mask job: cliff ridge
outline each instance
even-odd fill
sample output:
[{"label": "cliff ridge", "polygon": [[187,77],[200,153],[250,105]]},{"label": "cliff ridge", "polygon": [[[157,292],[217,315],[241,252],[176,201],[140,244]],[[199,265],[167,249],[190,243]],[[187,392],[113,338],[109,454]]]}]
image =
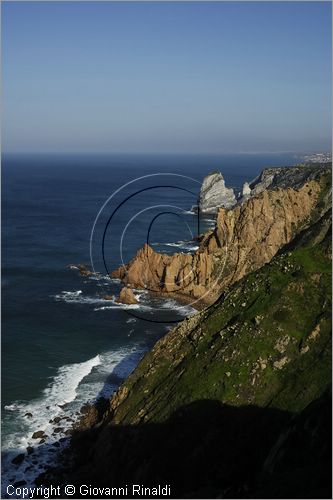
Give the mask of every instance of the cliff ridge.
[{"label": "cliff ridge", "polygon": [[[126,284],[134,287],[147,289],[154,292],[175,294],[191,299],[194,305],[213,304],[224,290],[250,272],[259,268],[270,260],[281,248],[292,240],[296,234],[322,215],[330,206],[330,170],[326,168],[318,169],[314,168],[302,170],[296,167],[279,169],[273,175],[270,170],[263,174],[260,183],[260,192],[245,199],[232,208],[220,208],[217,213],[215,228],[202,236],[198,250],[193,254],[178,253],[171,255],[156,252],[146,243],[128,264],[112,272],[112,277],[119,278]],[[294,187],[278,187],[272,188],[273,178],[280,178],[279,183],[292,183]],[[262,189],[262,182],[267,183],[268,178],[270,183],[271,189]]]}]

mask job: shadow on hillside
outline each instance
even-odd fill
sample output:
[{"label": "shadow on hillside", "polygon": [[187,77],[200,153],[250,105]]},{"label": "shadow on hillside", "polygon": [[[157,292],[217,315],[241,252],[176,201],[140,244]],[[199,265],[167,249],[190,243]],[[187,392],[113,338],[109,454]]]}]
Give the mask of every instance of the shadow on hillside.
[{"label": "shadow on hillside", "polygon": [[[95,487],[128,487],[128,498],[140,498],[132,493],[132,484],[138,484],[149,487],[170,485],[171,498],[331,498],[331,398],[328,392],[296,416],[272,408],[244,407],[230,407],[213,400],[201,400],[182,407],[165,422],[157,424],[144,423],[136,425],[105,425],[86,431],[77,431],[72,438],[72,446],[75,456],[74,466],[70,467],[66,464],[41,475],[37,481],[37,485],[75,484],[76,488],[75,498],[92,498],[91,495],[79,495],[79,486],[83,484]],[[122,494],[104,498],[125,498]],[[39,453],[43,450],[43,445],[39,445]],[[140,497],[149,499],[149,494]],[[103,498],[103,494],[97,494],[98,498]],[[60,498],[67,498],[63,492]]]},{"label": "shadow on hillside", "polygon": [[79,485],[83,484],[98,487],[123,487],[128,484],[128,498],[140,498],[132,494],[131,486],[135,484],[151,487],[170,485],[172,498],[331,498],[331,395],[327,392],[323,397],[313,403],[296,417],[286,412],[268,408],[264,409],[252,406],[242,407],[230,407],[213,400],[201,400],[182,407],[165,422],[160,424],[110,425],[76,433],[71,440],[75,456],[75,465],[70,469],[57,470],[40,478],[39,484],[71,483],[77,486],[76,498],[80,498]]},{"label": "shadow on hillside", "polygon": [[147,341],[146,341],[143,348],[129,353],[122,358],[108,375],[104,383],[102,388],[98,394],[96,400],[104,398],[106,393],[110,398],[110,387],[112,387],[112,394],[115,387],[119,387],[121,384],[130,374],[137,366],[145,354],[151,347],[152,343]]}]

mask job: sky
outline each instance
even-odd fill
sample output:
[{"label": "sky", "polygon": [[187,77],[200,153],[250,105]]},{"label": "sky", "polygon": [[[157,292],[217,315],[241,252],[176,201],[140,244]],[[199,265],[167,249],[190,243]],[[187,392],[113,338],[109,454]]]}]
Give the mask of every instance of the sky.
[{"label": "sky", "polygon": [[331,150],[331,2],[132,2],[2,2],[2,148],[4,152],[199,153],[292,152],[326,151]]}]

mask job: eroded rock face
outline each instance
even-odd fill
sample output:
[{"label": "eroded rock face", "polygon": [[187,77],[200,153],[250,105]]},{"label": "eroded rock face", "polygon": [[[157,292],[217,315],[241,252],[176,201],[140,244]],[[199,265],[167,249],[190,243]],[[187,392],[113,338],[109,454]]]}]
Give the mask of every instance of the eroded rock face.
[{"label": "eroded rock face", "polygon": [[[161,338],[112,397],[99,423],[74,440],[74,468],[64,484],[97,484],[102,486],[125,484],[128,478],[135,477],[138,484],[154,484],[157,473],[160,484],[172,484],[173,498],[298,498],[301,486],[306,496],[313,498],[330,498],[331,482],[330,444],[327,439],[331,426],[331,399],[327,387],[331,385],[331,218],[328,212],[309,227],[269,263],[229,288],[214,306],[183,321]],[[281,470],[286,481],[281,481]],[[303,477],[310,480],[304,485]]]},{"label": "eroded rock face", "polygon": [[120,292],[119,297],[117,301],[118,302],[125,304],[137,304],[138,302],[133,292],[130,288],[126,287],[123,287]]},{"label": "eroded rock face", "polygon": [[236,200],[233,189],[225,187],[225,182],[223,177],[220,172],[216,172],[206,176],[201,187],[199,203],[201,212],[206,213],[216,213],[220,207],[230,208],[236,204]]},{"label": "eroded rock face", "polygon": [[327,166],[324,165],[315,167],[309,165],[305,166],[298,166],[286,168],[287,167],[273,168],[267,168],[263,169],[259,176],[258,176],[249,183],[245,183],[243,189],[243,197],[242,201],[246,200],[249,196],[254,197],[266,190],[272,190],[278,188],[286,189],[288,188],[299,189],[307,182],[314,180],[316,180],[327,171]]},{"label": "eroded rock face", "polygon": [[309,221],[311,215],[317,204],[321,188],[320,182],[313,180],[305,183],[300,189],[284,189],[264,190],[255,197],[251,197],[229,210],[224,208],[219,209],[215,229],[205,234],[197,251],[193,254],[179,254],[169,255],[157,253],[146,244],[129,263],[113,272],[111,277],[120,278],[124,283],[140,288],[144,288],[157,292],[176,292],[190,297],[194,300],[200,299],[207,304],[213,303],[224,289],[240,279],[247,273],[260,267],[271,260],[281,247],[289,242]]}]

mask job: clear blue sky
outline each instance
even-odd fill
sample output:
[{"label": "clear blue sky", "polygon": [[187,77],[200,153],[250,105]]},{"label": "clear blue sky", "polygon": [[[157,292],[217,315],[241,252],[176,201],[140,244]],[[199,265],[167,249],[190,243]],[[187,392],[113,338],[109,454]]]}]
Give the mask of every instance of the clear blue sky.
[{"label": "clear blue sky", "polygon": [[331,129],[331,3],[311,2],[250,2],[188,3],[26,2],[2,3],[3,117],[2,149],[6,152],[181,152],[202,153],[330,150]]}]

